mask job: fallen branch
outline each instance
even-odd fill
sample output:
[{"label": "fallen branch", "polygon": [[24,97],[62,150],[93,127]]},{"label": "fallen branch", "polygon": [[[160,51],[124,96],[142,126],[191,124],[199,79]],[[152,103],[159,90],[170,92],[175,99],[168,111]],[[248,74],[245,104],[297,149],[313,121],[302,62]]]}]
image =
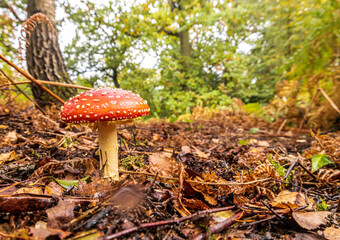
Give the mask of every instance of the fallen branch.
[{"label": "fallen branch", "polygon": [[127,229],[108,236],[99,238],[101,240],[108,240],[124,236],[126,235],[140,230],[143,229],[160,226],[175,224],[178,224],[184,221],[189,220],[197,216],[202,215],[218,212],[230,210],[234,208],[236,206],[228,206],[230,207],[226,207],[213,209],[208,210],[200,211],[194,214],[183,217],[177,219],[173,219],[161,221],[156,222],[144,223],[138,226]]},{"label": "fallen branch", "polygon": [[46,92],[58,101],[63,104],[64,104],[64,101],[41,83],[39,82],[34,78],[27,72],[23,70],[6,58],[1,54],[0,55],[0,59],[1,59],[15,69],[21,74],[32,82],[39,86],[40,87]]},{"label": "fallen branch", "polygon": [[[80,89],[89,90],[93,89],[93,88],[77,85],[65,83],[55,82],[43,80],[36,80],[36,81],[41,83],[44,84],[59,86],[65,87],[76,88]],[[31,83],[31,81],[22,81],[18,82],[14,82],[11,84],[7,84],[10,85],[18,85]],[[6,84],[5,84],[3,85],[8,85]]]},{"label": "fallen branch", "polygon": [[31,98],[24,92],[18,87],[14,84],[14,81],[10,78],[9,77],[1,68],[0,71],[1,72],[3,76],[5,76],[8,81],[13,84],[16,89],[28,99],[41,111],[43,115],[47,115],[46,114],[42,108]]}]

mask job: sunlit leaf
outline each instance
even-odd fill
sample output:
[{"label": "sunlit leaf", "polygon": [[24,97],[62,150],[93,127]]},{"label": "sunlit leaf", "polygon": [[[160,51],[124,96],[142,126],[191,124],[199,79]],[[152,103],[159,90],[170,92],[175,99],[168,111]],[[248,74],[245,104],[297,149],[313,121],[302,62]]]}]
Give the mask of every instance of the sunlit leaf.
[{"label": "sunlit leaf", "polygon": [[314,172],[326,165],[333,163],[326,154],[317,154],[312,156],[312,172]]},{"label": "sunlit leaf", "polygon": [[[69,180],[53,179],[57,182],[64,188],[66,189],[70,187],[71,186],[78,186],[78,181],[80,180]],[[81,179],[82,182],[87,182],[88,179],[89,181],[90,176],[88,176]]]},{"label": "sunlit leaf", "polygon": [[257,128],[251,128],[249,132],[249,134],[253,134],[258,132],[260,130]]}]

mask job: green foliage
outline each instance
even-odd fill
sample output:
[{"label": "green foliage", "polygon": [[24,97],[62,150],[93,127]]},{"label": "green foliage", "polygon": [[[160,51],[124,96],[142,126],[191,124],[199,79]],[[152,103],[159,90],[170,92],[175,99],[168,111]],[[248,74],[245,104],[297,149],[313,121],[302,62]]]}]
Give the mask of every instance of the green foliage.
[{"label": "green foliage", "polygon": [[326,165],[333,163],[330,159],[326,154],[317,154],[312,156],[312,172],[314,172]]},{"label": "green foliage", "polygon": [[[337,72],[337,57],[339,42],[339,0],[317,0],[297,1],[287,0],[277,1],[273,0],[261,1],[246,0],[242,1],[205,1],[201,0],[183,1],[172,0],[168,1],[152,0],[124,1],[111,0],[99,5],[95,0],[81,0],[79,5],[67,0],[61,3],[65,11],[67,19],[76,25],[76,35],[71,44],[64,49],[64,54],[70,74],[81,85],[97,87],[105,85],[119,87],[132,90],[148,100],[154,117],[165,117],[175,120],[181,115],[190,113],[194,107],[220,108],[230,105],[233,97],[241,99],[246,104],[244,108],[247,112],[273,120],[272,116],[266,115],[264,106],[275,98],[288,105],[287,98],[292,100],[288,106],[299,104],[303,105],[309,102],[317,87],[323,87],[328,93],[334,85]],[[13,21],[8,12],[0,12],[2,19],[0,23],[4,30],[0,35],[0,51],[5,54],[14,55],[13,41],[15,29],[18,29],[18,21]],[[287,81],[298,83],[283,95],[280,83]],[[25,9],[27,2],[14,0],[13,4],[20,9]],[[147,63],[149,55],[153,60],[153,64]],[[183,37],[187,32],[189,39]],[[285,113],[279,109],[277,113]],[[0,5],[3,10],[7,7]]]},{"label": "green foliage", "polygon": [[143,156],[128,156],[120,161],[120,166],[128,170],[130,170],[134,168],[135,167],[142,168],[140,167],[145,167],[144,163],[143,165]]},{"label": "green foliage", "polygon": [[260,130],[257,128],[251,128],[249,132],[249,134],[253,134],[258,132]]},{"label": "green foliage", "polygon": [[243,139],[245,140],[240,140],[237,142],[243,146],[247,145],[247,144],[249,140],[250,139]]},{"label": "green foliage", "polygon": [[325,211],[331,206],[327,204],[326,201],[325,201],[321,198],[320,197],[321,203],[317,205],[317,210],[320,211]]},{"label": "green foliage", "polygon": [[[79,180],[65,180],[53,178],[59,185],[66,189],[72,186],[78,186],[78,184]],[[90,176],[89,176],[82,178],[81,181],[85,183],[90,181]]]},{"label": "green foliage", "polygon": [[269,156],[269,161],[273,166],[274,167],[276,172],[282,177],[284,177],[287,171],[281,164],[274,159],[273,160],[272,155]]}]

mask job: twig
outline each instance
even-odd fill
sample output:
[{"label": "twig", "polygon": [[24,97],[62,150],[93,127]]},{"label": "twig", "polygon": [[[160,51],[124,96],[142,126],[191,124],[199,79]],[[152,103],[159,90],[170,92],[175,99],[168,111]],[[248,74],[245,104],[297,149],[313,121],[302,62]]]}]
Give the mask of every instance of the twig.
[{"label": "twig", "polygon": [[9,81],[14,85],[17,90],[32,102],[43,114],[43,115],[47,115],[46,114],[42,108],[31,98],[17,86],[13,84],[14,82],[13,80],[9,78],[7,74],[1,69],[0,70],[1,72],[7,79]]},{"label": "twig", "polygon": [[[220,183],[199,181],[189,180],[184,180],[189,183],[194,183],[208,185],[226,186],[241,185],[247,185],[261,182],[265,182],[270,181],[275,179],[272,178],[264,178],[266,179],[261,179],[247,182],[237,183]],[[157,174],[142,172],[136,172],[120,169],[119,170],[120,172],[132,174],[138,174],[154,176]],[[157,176],[160,178],[166,179],[169,180],[180,180],[179,178],[173,177]]]},{"label": "twig", "polygon": [[212,234],[218,233],[223,231],[227,229],[230,226],[237,220],[241,218],[245,215],[247,215],[243,212],[240,212],[221,222],[216,224],[209,228],[208,232],[210,233],[201,233],[197,235],[192,239],[195,240],[203,240],[208,239],[208,237]]},{"label": "twig", "polygon": [[340,114],[340,110],[339,109],[336,105],[324,91],[322,88],[318,88],[318,89],[323,95],[334,109],[335,110]]},{"label": "twig", "polygon": [[283,220],[282,216],[277,213],[266,203],[262,200],[260,200],[263,205],[269,210],[282,222],[283,222],[282,218]]},{"label": "twig", "polygon": [[[77,85],[65,83],[55,82],[43,80],[35,80],[38,82],[45,84],[59,86],[65,87],[76,88],[80,89],[89,90],[93,89],[93,88]],[[14,85],[27,84],[32,82],[30,81],[21,81],[19,82],[15,82],[11,83]]]},{"label": "twig", "polygon": [[58,101],[63,104],[64,104],[64,101],[50,90],[43,85],[43,84],[39,82],[34,78],[27,72],[23,70],[6,58],[1,54],[0,55],[0,59],[1,59],[15,69],[21,74],[28,79],[43,89],[43,90],[49,94]]},{"label": "twig", "polygon": [[299,157],[296,157],[296,158],[292,164],[291,164],[286,173],[283,179],[285,180],[289,175],[292,170],[299,161]]},{"label": "twig", "polygon": [[282,133],[281,132],[287,121],[287,119],[285,119],[280,126],[277,132],[278,135]]},{"label": "twig", "polygon": [[311,172],[299,161],[298,160],[298,165],[302,168],[315,180],[318,178]]},{"label": "twig", "polygon": [[265,219],[263,219],[253,222],[246,224],[249,225],[253,225],[264,222],[270,220],[277,218],[276,217],[276,215],[274,215]]},{"label": "twig", "polygon": [[104,239],[108,240],[124,236],[131,233],[138,231],[142,229],[150,228],[160,226],[175,224],[178,224],[184,221],[189,220],[197,216],[207,214],[224,211],[233,209],[236,206],[228,206],[230,207],[226,207],[213,209],[208,210],[200,211],[194,214],[183,217],[177,219],[173,219],[161,221],[156,222],[144,223],[138,226],[127,229],[105,237],[99,238],[100,240],[104,240]]}]

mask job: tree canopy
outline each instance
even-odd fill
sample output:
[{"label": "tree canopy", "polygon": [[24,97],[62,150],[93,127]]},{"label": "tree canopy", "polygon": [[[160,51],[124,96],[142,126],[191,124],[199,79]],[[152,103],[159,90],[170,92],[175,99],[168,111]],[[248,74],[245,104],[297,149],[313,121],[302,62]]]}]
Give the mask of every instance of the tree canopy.
[{"label": "tree canopy", "polygon": [[[232,98],[239,98],[245,103],[273,104],[280,114],[287,114],[287,107],[296,106],[306,107],[319,86],[333,97],[339,89],[339,57],[339,1],[309,0],[296,2],[291,0],[232,1],[172,0],[167,1],[151,0],[125,1],[111,0],[101,4],[91,0],[81,0],[80,4],[70,1],[64,1],[59,7],[66,14],[65,19],[75,25],[76,31],[72,42],[63,50],[70,75],[80,84],[96,87],[105,85],[130,89],[143,95],[149,102],[154,116],[175,118],[182,114],[189,113],[194,106],[209,107],[225,107],[233,104]],[[6,17],[2,22],[6,30],[1,36],[2,42],[0,48],[10,52],[10,47],[6,44],[13,35],[13,25],[6,27]]]}]

